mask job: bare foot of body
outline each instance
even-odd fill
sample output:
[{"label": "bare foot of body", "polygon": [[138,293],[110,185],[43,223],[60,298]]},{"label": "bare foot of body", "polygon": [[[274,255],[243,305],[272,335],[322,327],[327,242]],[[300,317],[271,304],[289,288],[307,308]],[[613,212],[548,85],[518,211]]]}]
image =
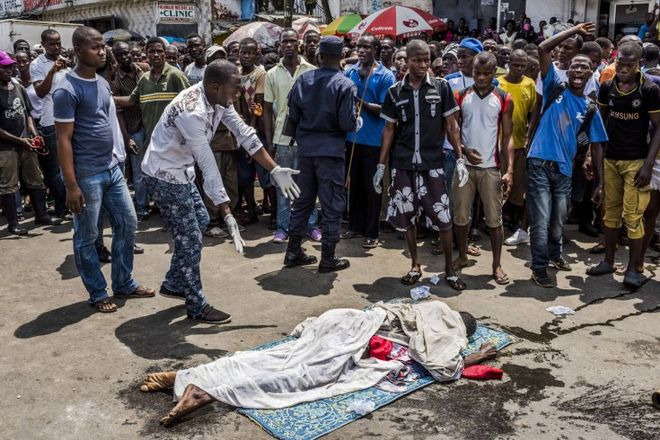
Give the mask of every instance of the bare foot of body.
[{"label": "bare foot of body", "polygon": [[214,401],[215,399],[195,385],[189,384],[185,389],[181,399],[174,408],[170,411],[168,415],[160,419],[160,424],[166,427],[170,426],[181,418]]},{"label": "bare foot of body", "polygon": [[169,371],[157,373],[149,374],[143,383],[140,387],[140,391],[145,392],[150,392],[162,390],[171,388],[174,386],[176,375],[176,371]]}]

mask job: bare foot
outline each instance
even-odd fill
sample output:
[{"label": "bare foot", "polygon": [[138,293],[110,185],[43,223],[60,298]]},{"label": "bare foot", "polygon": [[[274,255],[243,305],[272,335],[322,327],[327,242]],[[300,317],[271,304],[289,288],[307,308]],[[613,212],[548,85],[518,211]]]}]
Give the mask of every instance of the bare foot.
[{"label": "bare foot", "polygon": [[175,407],[170,411],[168,415],[160,419],[160,424],[166,427],[170,426],[181,418],[210,403],[214,401],[215,399],[195,385],[189,384],[185,389],[182,397]]},{"label": "bare foot", "polygon": [[143,383],[140,387],[140,391],[145,392],[151,392],[171,388],[174,386],[176,375],[176,371],[168,371],[157,373],[149,374]]}]

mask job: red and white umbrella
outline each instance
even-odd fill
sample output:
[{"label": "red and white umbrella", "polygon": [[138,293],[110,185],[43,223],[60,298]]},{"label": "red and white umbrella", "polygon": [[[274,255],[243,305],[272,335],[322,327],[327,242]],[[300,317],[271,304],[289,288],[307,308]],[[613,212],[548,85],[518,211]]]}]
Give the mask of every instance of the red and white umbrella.
[{"label": "red and white umbrella", "polygon": [[442,20],[420,9],[411,7],[401,6],[391,6],[371,14],[354,27],[347,35],[354,37],[360,36],[364,33],[370,33],[379,38],[387,36],[395,38],[398,37],[410,37],[445,29],[446,25]]}]

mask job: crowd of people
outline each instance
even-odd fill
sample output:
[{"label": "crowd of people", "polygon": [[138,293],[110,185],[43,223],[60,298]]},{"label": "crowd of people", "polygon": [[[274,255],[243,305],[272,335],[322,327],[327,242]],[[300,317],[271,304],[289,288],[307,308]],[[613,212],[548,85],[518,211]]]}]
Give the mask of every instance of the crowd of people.
[{"label": "crowd of people", "polygon": [[[338,241],[360,238],[365,249],[377,248],[381,234],[402,233],[412,264],[400,282],[413,286],[423,275],[416,243],[421,236],[433,239],[435,255],[445,255],[445,282],[455,290],[467,289],[459,271],[482,252],[474,244],[485,230],[493,252],[490,274],[497,285],[512,282],[501,263],[502,247],[530,243],[532,279],[543,288],[557,285],[547,267],[570,272],[571,266],[562,254],[566,221],[579,224],[579,231],[597,242],[590,252],[604,254],[604,260],[586,271],[591,277],[622,271],[625,285],[635,290],[646,282],[643,262],[649,248],[660,250],[656,225],[660,204],[660,88],[659,47],[654,43],[657,15],[652,14],[642,35],[625,35],[615,45],[588,22],[568,27],[550,37],[535,32],[526,16],[498,31],[492,21],[482,33],[468,30],[464,19],[431,41],[416,38],[406,42],[364,34],[355,40],[321,36],[313,30],[301,37],[294,29],[283,29],[276,47],[263,47],[252,37],[225,45],[208,45],[197,33],[187,36],[185,47],[176,47],[155,36],[139,43],[116,42],[109,47],[96,29],[77,28],[68,51],[56,30],[44,30],[38,46],[19,39],[12,55],[0,51],[0,195],[10,234],[27,234],[20,220],[29,207],[37,225],[54,225],[73,220],[75,262],[92,304],[101,312],[117,311],[100,268],[103,262],[112,262],[112,291],[115,296],[152,297],[156,291],[138,284],[132,276],[134,254],[144,251],[134,242],[137,225],[158,213],[176,246],[159,294],[185,300],[190,320],[227,323],[232,317],[208,304],[203,293],[199,268],[203,236],[232,240],[237,251],[244,249],[241,233],[267,214],[273,244],[286,243],[284,266],[291,267],[318,263],[301,248],[305,238],[322,244],[319,273],[348,269],[350,262],[335,255]],[[629,262],[625,269],[615,268],[614,253],[622,243],[629,247]],[[113,228],[111,252],[102,242],[105,218]],[[258,204],[257,181],[264,199]]]}]

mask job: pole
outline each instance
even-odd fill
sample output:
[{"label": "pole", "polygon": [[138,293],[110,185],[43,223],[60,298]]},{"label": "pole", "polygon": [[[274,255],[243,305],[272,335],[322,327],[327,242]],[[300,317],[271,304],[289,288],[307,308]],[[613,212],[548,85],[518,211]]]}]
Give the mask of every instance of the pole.
[{"label": "pole", "polygon": [[497,6],[496,25],[496,33],[499,34],[501,19],[501,0],[498,0],[497,2]]},{"label": "pole", "polygon": [[294,0],[284,0],[284,27],[288,28],[292,27],[293,15],[294,4]]}]

